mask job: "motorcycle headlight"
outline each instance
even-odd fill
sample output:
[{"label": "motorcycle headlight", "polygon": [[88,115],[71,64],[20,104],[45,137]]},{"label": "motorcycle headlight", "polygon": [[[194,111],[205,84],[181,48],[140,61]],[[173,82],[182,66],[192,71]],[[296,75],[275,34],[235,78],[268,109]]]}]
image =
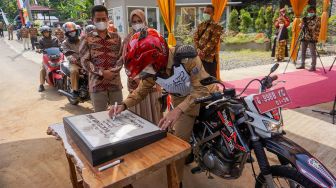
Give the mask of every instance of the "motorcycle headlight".
[{"label": "motorcycle headlight", "polygon": [[283,131],[283,127],[281,122],[277,122],[277,123],[269,121],[264,120],[262,121],[268,131],[274,133],[282,133]]}]

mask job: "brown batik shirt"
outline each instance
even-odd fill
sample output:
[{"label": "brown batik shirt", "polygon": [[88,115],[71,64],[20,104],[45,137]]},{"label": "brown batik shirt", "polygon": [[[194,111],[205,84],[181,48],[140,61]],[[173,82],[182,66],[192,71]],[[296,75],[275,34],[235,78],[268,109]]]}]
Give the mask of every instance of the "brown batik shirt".
[{"label": "brown batik shirt", "polygon": [[22,28],[21,31],[21,37],[24,38],[29,38],[29,32],[28,28]]},{"label": "brown batik shirt", "polygon": [[223,29],[223,27],[211,20],[208,21],[202,22],[197,28],[197,29],[194,35],[194,39],[195,47],[196,47],[198,51],[202,52],[203,56],[204,57],[200,56],[200,57],[202,61],[210,62],[214,62],[217,51],[216,49],[220,41],[220,39]]},{"label": "brown batik shirt", "polygon": [[[94,31],[89,33],[82,39],[79,51],[82,67],[89,72],[89,92],[114,91],[121,90],[122,88],[121,80],[120,75],[120,70],[122,66],[118,64],[118,59],[120,58],[121,40],[120,36],[116,33],[108,33],[105,39],[101,38],[96,31]],[[103,78],[103,70],[108,70],[113,71],[114,75],[112,80],[107,80]]]},{"label": "brown batik shirt", "polygon": [[306,17],[303,19],[304,29],[304,36],[303,40],[309,42],[317,42],[319,37],[321,25],[321,18],[317,16],[316,16],[309,18],[310,17]]},{"label": "brown batik shirt", "polygon": [[29,33],[31,38],[37,38],[38,32],[37,28],[33,27],[35,28],[29,28]]},{"label": "brown batik shirt", "polygon": [[61,43],[62,42],[63,42],[65,36],[64,31],[60,28],[56,28],[55,31],[55,35]]}]

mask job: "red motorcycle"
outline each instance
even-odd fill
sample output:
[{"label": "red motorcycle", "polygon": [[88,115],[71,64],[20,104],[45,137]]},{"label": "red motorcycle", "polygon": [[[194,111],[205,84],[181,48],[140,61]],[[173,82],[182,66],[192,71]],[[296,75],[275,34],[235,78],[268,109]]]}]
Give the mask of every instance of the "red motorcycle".
[{"label": "red motorcycle", "polygon": [[55,87],[59,90],[60,89],[64,89],[64,87],[65,83],[66,83],[64,74],[60,71],[60,67],[61,65],[64,61],[64,55],[58,47],[51,47],[53,48],[48,48],[43,50],[43,66],[45,67],[46,73],[46,77],[45,79],[47,83],[51,86]]}]

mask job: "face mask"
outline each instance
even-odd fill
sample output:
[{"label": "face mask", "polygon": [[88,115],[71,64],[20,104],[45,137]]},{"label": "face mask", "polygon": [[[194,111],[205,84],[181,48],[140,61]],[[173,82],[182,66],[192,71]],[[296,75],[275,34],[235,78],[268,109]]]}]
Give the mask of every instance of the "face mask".
[{"label": "face mask", "polygon": [[204,21],[207,21],[211,19],[211,15],[205,13],[204,15],[203,13],[203,17]]},{"label": "face mask", "polygon": [[283,27],[285,25],[283,24],[279,24],[280,27]]},{"label": "face mask", "polygon": [[107,29],[107,23],[105,22],[97,22],[99,23],[95,23],[96,29],[102,31]]},{"label": "face mask", "polygon": [[70,32],[69,35],[71,37],[75,37],[76,36],[76,32]]},{"label": "face mask", "polygon": [[142,29],[145,28],[145,25],[142,23],[138,24],[136,24],[132,25],[133,30],[137,32]]},{"label": "face mask", "polygon": [[315,16],[315,13],[308,13],[308,17],[312,17]]}]

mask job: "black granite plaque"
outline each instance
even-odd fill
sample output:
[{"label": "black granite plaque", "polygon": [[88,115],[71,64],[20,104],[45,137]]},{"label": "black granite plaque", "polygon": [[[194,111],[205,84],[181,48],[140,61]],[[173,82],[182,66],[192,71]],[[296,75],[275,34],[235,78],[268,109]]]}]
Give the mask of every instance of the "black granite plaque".
[{"label": "black granite plaque", "polygon": [[110,119],[107,112],[101,112],[83,115],[68,117],[63,118],[64,125],[67,136],[76,143],[87,159],[93,166],[101,164],[115,158],[133,151],[166,137],[166,132],[160,130],[156,125],[127,110],[118,115],[114,120]]}]

